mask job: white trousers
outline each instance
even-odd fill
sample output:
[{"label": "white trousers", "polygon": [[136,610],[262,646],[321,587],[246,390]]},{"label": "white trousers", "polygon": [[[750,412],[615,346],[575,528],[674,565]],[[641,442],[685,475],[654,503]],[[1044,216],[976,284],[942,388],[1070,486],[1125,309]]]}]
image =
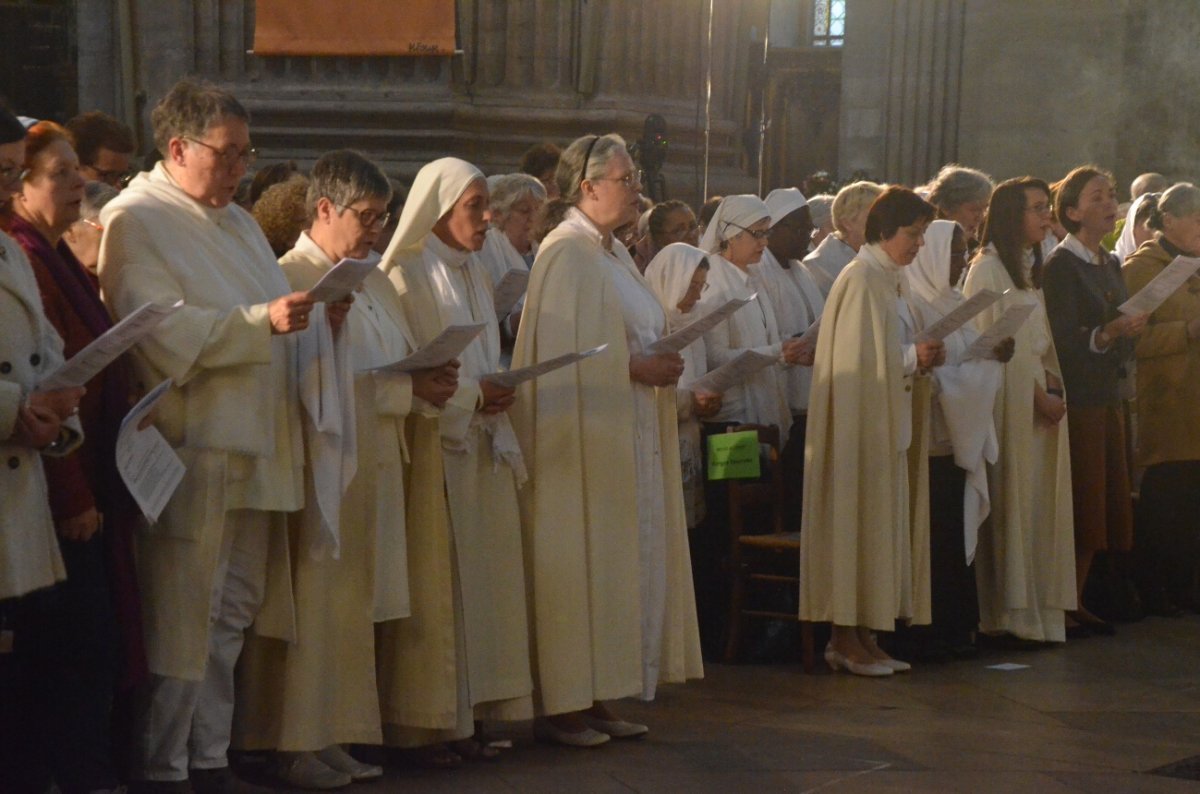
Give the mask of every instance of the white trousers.
[{"label": "white trousers", "polygon": [[180,781],[188,779],[188,769],[213,769],[227,766],[234,706],[234,670],[243,646],[245,630],[253,623],[264,598],[270,512],[240,510],[227,513],[219,561],[210,597],[209,653],[203,681],[152,675],[134,729],[134,778],[151,781]]}]

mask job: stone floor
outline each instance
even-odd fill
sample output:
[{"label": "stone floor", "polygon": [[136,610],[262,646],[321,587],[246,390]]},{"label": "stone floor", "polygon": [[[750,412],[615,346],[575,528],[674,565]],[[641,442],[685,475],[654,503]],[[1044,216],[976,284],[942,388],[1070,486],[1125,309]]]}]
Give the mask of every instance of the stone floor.
[{"label": "stone floor", "polygon": [[[619,703],[622,715],[651,724],[650,738],[583,751],[533,743],[526,724],[499,733],[514,742],[497,763],[480,762],[444,772],[389,768],[383,782],[353,787],[353,794],[381,792],[817,792],[1196,792],[1200,784],[1150,773],[1154,769],[1200,755],[1200,616],[1182,619],[1151,619],[1121,627],[1119,637],[1079,640],[1051,650],[989,652],[977,660],[921,667],[909,674],[876,680],[824,673],[806,676],[797,666],[709,666],[704,681],[664,689],[655,703]],[[1002,662],[1029,666],[1012,672],[988,668]]]}]

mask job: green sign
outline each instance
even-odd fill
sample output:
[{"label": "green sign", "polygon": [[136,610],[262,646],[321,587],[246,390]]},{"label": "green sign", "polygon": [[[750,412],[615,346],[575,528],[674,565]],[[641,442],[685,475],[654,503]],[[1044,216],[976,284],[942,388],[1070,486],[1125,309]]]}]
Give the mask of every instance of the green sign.
[{"label": "green sign", "polygon": [[761,475],[758,436],[757,431],[750,430],[733,433],[715,434],[708,436],[708,466],[707,475],[709,480],[744,479],[755,479]]}]

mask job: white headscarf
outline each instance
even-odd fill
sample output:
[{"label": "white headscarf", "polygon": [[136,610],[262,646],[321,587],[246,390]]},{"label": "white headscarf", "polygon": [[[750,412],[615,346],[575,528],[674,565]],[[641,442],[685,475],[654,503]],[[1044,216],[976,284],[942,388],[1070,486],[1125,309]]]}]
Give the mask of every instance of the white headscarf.
[{"label": "white headscarf", "polygon": [[709,253],[719,252],[722,243],[759,221],[771,218],[771,212],[763,200],[754,195],[745,194],[727,196],[721,201],[716,212],[706,228],[699,248]]},{"label": "white headscarf", "polygon": [[795,211],[808,205],[807,200],[799,189],[792,187],[772,190],[765,198],[765,203],[770,212],[771,226],[775,225],[788,215]]},{"label": "white headscarf", "polygon": [[450,210],[474,180],[486,180],[482,172],[472,164],[457,158],[447,157],[430,162],[421,168],[415,179],[403,209],[397,228],[381,261],[381,267],[390,262],[399,252],[418,249],[422,247],[426,238],[438,220]]},{"label": "white headscarf", "polygon": [[1143,194],[1131,203],[1127,213],[1121,234],[1116,244],[1114,252],[1118,259],[1119,263],[1123,265],[1126,258],[1134,252],[1138,246],[1134,237],[1134,231],[1136,224],[1136,215],[1146,201],[1157,198],[1157,194]]},{"label": "white headscarf", "polygon": [[956,223],[948,220],[934,220],[924,232],[924,243],[911,264],[902,271],[907,279],[910,292],[937,312],[937,316],[922,318],[922,325],[929,325],[962,303],[962,294],[949,284],[951,246]]}]

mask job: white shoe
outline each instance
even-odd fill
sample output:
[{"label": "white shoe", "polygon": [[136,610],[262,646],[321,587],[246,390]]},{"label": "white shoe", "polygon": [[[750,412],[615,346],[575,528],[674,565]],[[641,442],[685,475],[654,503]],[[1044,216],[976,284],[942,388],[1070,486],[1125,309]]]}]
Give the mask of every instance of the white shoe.
[{"label": "white shoe", "polygon": [[383,777],[383,770],[381,766],[363,763],[354,758],[338,744],[334,744],[316,753],[316,758],[330,768],[350,775],[351,779],[356,782],[374,780]]},{"label": "white shoe", "polygon": [[330,790],[344,787],[353,783],[350,775],[332,768],[321,761],[313,752],[285,753],[277,753],[278,765],[277,775],[281,781],[293,787],[313,790]]},{"label": "white shoe", "polygon": [[623,720],[605,720],[592,716],[585,712],[582,717],[590,729],[606,734],[614,738],[623,739],[640,738],[648,734],[649,728],[645,725],[630,722]]},{"label": "white shoe", "polygon": [[881,663],[863,663],[855,662],[831,647],[827,646],[824,653],[825,660],[832,670],[844,669],[852,674],[870,677],[883,677],[893,675],[895,670]]},{"label": "white shoe", "polygon": [[895,672],[906,672],[912,670],[912,665],[904,661],[892,658],[885,659],[875,659],[875,663],[888,667]]},{"label": "white shoe", "polygon": [[574,747],[588,748],[600,746],[609,742],[611,738],[608,734],[587,728],[579,732],[570,732],[559,729],[545,717],[534,720],[533,729],[534,736],[539,742],[554,743]]}]

